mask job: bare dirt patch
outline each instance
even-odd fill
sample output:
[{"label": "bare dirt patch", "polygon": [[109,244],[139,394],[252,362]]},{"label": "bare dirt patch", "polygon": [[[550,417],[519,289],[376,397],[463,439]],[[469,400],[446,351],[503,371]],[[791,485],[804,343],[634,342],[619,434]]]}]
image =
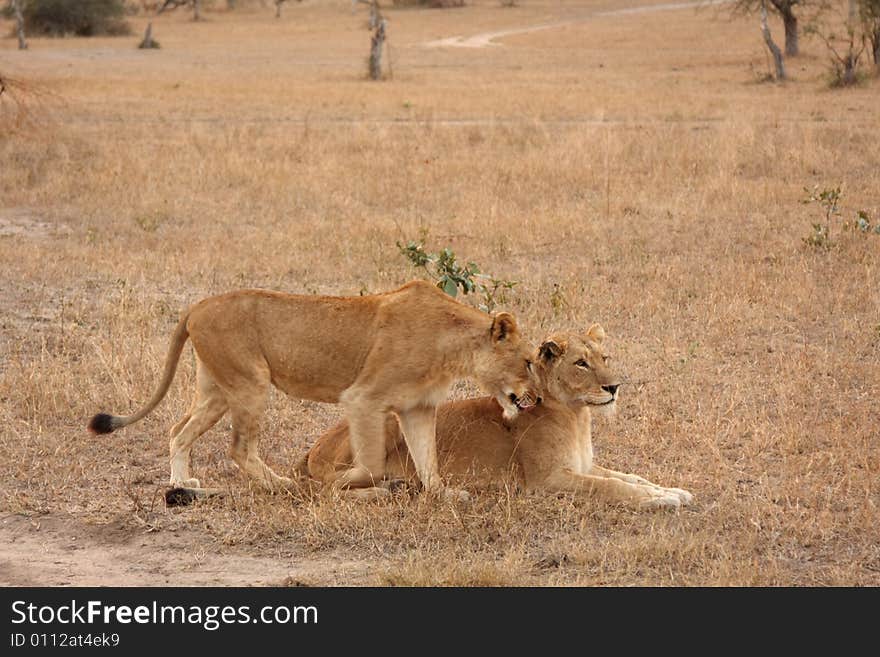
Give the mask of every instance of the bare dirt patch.
[{"label": "bare dirt patch", "polygon": [[99,525],[88,524],[72,517],[55,514],[28,516],[5,514],[0,519],[0,586],[254,586],[325,585],[343,578],[353,583],[363,581],[369,566],[367,562],[324,555],[314,559],[291,559],[257,556],[219,546],[201,532],[186,528],[158,532],[151,530],[135,531],[122,521]]},{"label": "bare dirt patch", "polygon": [[63,224],[49,221],[41,217],[39,213],[34,210],[26,208],[0,208],[0,238],[16,236],[39,237],[46,237],[52,234],[63,234],[69,229]]}]

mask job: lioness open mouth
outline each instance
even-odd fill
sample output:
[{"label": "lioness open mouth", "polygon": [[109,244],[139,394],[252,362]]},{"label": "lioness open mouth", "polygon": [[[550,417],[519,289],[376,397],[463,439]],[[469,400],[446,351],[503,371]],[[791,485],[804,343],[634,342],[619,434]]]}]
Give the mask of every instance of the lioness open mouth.
[{"label": "lioness open mouth", "polygon": [[512,404],[520,411],[524,411],[532,408],[540,402],[540,397],[537,401],[528,396],[524,396],[519,398],[511,392],[508,397]]}]

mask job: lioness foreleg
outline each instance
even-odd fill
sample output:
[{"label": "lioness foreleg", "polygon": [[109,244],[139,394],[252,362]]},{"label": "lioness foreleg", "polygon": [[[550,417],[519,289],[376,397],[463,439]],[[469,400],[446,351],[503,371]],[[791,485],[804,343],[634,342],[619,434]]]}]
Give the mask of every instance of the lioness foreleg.
[{"label": "lioness foreleg", "polygon": [[445,498],[460,501],[468,501],[469,495],[465,491],[444,487],[439,474],[436,441],[436,406],[418,406],[398,414],[401,427],[405,441],[416,469],[417,474],[423,486],[425,491],[439,493]]},{"label": "lioness foreleg", "polygon": [[652,487],[678,495],[682,504],[685,505],[690,504],[693,500],[693,496],[689,491],[678,488],[668,488],[660,486],[637,475],[628,473],[623,473],[601,467],[594,464],[589,472],[591,474],[603,477],[619,479],[628,483]]},{"label": "lioness foreleg", "polygon": [[586,494],[609,503],[620,503],[635,504],[642,508],[655,508],[668,507],[677,508],[682,504],[678,495],[660,488],[630,483],[617,478],[578,474],[568,469],[554,473],[544,485],[548,489],[560,491],[567,491]]}]

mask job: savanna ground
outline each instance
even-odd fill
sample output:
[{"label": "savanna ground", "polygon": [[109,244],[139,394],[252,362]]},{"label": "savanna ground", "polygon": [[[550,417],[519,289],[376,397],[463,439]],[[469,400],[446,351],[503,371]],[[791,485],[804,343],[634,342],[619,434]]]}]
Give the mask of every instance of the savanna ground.
[{"label": "savanna ground", "polygon": [[[288,3],[279,21],[270,8],[208,13],[200,24],[180,10],[155,21],[161,51],[135,50],[146,19],[134,17],[131,38],[31,39],[30,51],[18,53],[14,38],[0,41],[0,71],[39,92],[35,120],[0,136],[0,584],[97,584],[880,585],[880,235],[843,232],[835,219],[829,251],[804,245],[821,210],[801,203],[805,188],[843,186],[842,218],[863,210],[880,219],[880,83],[875,79],[849,90],[829,90],[824,46],[806,39],[785,86],[759,82],[768,67],[756,18],[731,20],[724,8],[597,16],[600,11],[651,4],[647,1],[526,2],[511,10],[483,1],[455,11],[387,10],[393,80],[366,82],[366,12],[342,1]],[[607,329],[618,368],[628,377],[615,422],[595,421],[596,462],[694,492],[697,503],[678,512],[642,513],[560,495],[525,495],[506,489],[475,491],[471,505],[449,505],[414,494],[374,505],[341,500],[326,492],[274,496],[252,489],[226,456],[231,433],[226,418],[196,444],[195,473],[206,485],[227,488],[230,495],[181,509],[165,509],[168,428],[187,410],[194,381],[188,348],[167,400],[142,423],[110,436],[89,436],[85,424],[95,411],[129,412],[152,394],[179,310],[207,295],[251,285],[302,293],[354,294],[395,288],[415,275],[394,244],[426,233],[429,250],[447,246],[499,277],[520,281],[506,304],[535,341],[554,329],[577,329],[599,320]],[[278,472],[288,473],[318,434],[341,416],[340,408],[273,396],[264,425],[262,449]],[[565,26],[504,36],[482,49],[425,46],[431,40],[569,21]],[[454,395],[477,394],[461,384]]]}]

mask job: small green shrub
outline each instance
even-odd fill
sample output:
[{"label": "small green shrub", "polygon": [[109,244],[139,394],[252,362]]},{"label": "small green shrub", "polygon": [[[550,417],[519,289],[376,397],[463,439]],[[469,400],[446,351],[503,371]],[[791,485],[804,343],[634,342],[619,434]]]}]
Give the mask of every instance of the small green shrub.
[{"label": "small green shrub", "polygon": [[812,233],[802,241],[809,246],[826,250],[832,246],[831,235],[831,221],[839,212],[839,205],[842,195],[841,186],[820,190],[817,185],[811,190],[804,188],[808,195],[801,203],[808,204],[818,204],[822,209],[824,222],[812,223]]},{"label": "small green shrub", "polygon": [[498,305],[507,303],[507,295],[518,283],[514,281],[500,279],[481,273],[478,266],[472,262],[462,265],[458,263],[454,252],[447,247],[436,253],[425,252],[423,239],[404,244],[397,242],[398,248],[403,256],[414,266],[422,270],[445,292],[455,298],[460,289],[464,295],[475,293],[482,295],[482,302],[478,308],[491,313]]},{"label": "small green shrub", "polygon": [[[816,203],[821,207],[823,220],[812,224],[812,233],[803,239],[804,243],[809,247],[825,250],[830,249],[834,244],[831,237],[831,228],[834,218],[840,214],[840,206],[843,195],[841,186],[821,190],[816,186],[811,190],[804,188],[808,195],[802,202],[806,204]],[[839,231],[860,234],[875,234],[880,235],[880,222],[872,220],[867,211],[863,209],[858,211],[854,220],[843,220]]]}]

